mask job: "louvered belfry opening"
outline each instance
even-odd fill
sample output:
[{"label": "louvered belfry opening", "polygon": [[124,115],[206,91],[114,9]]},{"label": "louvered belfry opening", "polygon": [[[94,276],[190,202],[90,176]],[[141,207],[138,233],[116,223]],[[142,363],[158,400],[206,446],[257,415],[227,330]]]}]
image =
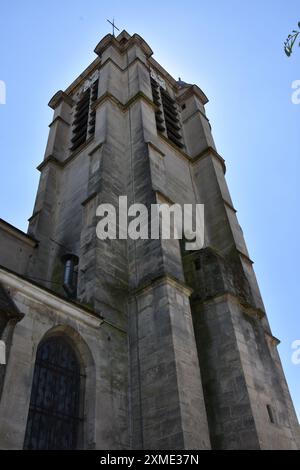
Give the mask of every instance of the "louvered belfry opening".
[{"label": "louvered belfry opening", "polygon": [[170,96],[168,92],[162,88],[160,88],[164,115],[168,138],[176,145],[180,148],[184,147],[182,140],[180,121],[176,103],[174,99]]},{"label": "louvered belfry opening", "polygon": [[155,117],[157,130],[165,135],[177,146],[182,149],[184,146],[181,133],[181,125],[176,102],[165,89],[161,87],[155,79],[151,77],[151,82],[153,101],[156,107]]},{"label": "louvered belfry opening", "polygon": [[157,130],[160,132],[165,132],[166,129],[164,123],[163,113],[161,107],[161,105],[159,87],[158,83],[152,78],[151,79],[152,93],[153,97],[153,101],[157,108],[157,110],[155,114]]},{"label": "louvered belfry opening", "polygon": [[93,103],[97,100],[98,92],[98,80],[96,80],[91,87],[86,90],[81,97],[76,106],[74,119],[73,126],[73,133],[71,141],[72,145],[71,147],[71,151],[75,151],[82,145],[90,138],[94,135],[95,131],[96,115],[96,110],[92,107]]},{"label": "louvered belfry opening", "polygon": [[74,151],[79,147],[85,142],[87,138],[88,124],[89,115],[90,99],[90,89],[87,89],[83,94],[76,106],[75,116],[73,124],[73,136],[71,140],[72,144],[71,150]]},{"label": "louvered belfry opening", "polygon": [[92,85],[91,90],[91,104],[92,110],[90,114],[89,127],[89,132],[88,130],[89,136],[90,136],[94,135],[95,131],[96,115],[96,111],[93,107],[92,105],[94,104],[97,99],[98,95],[98,80]]}]

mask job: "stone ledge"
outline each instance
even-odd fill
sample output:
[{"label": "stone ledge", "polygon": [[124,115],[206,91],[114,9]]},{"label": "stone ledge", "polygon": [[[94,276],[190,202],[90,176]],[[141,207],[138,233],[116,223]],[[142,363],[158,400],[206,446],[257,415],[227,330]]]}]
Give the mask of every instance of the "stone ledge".
[{"label": "stone ledge", "polygon": [[184,93],[179,96],[179,100],[182,101],[186,100],[189,96],[191,96],[196,95],[199,99],[203,105],[206,105],[209,101],[207,97],[201,89],[196,85],[191,85]]},{"label": "stone ledge", "polygon": [[157,146],[150,141],[145,141],[146,144],[156,152],[160,154],[163,157],[165,157],[165,153],[160,150]]},{"label": "stone ledge", "polygon": [[46,166],[51,163],[52,163],[60,167],[64,166],[63,165],[63,162],[62,162],[55,157],[55,156],[51,154],[52,155],[47,156],[44,160],[40,165],[38,165],[37,169],[38,171],[42,171],[44,168]]},{"label": "stone ledge", "polygon": [[245,260],[252,265],[254,264],[254,261],[251,260],[248,255],[244,253],[238,249],[236,248],[237,253]]},{"label": "stone ledge", "polygon": [[119,100],[114,95],[109,92],[106,92],[101,96],[93,103],[92,108],[93,110],[97,109],[100,105],[106,101],[110,101],[117,105],[122,112],[126,112],[128,108],[130,108],[134,103],[140,99],[143,100],[155,110],[157,109],[155,105],[151,99],[146,95],[142,92],[141,91],[137,93],[132,97],[125,103],[123,103]]},{"label": "stone ledge", "polygon": [[26,243],[34,248],[39,244],[38,240],[37,240],[31,236],[12,225],[2,219],[0,219],[0,229],[9,234],[13,236]]},{"label": "stone ledge", "polygon": [[185,152],[178,147],[165,136],[162,133],[158,132],[158,137],[162,140],[169,146],[174,150],[175,150],[178,155],[186,160],[190,162],[192,162],[192,160],[190,156]]},{"label": "stone ledge", "polygon": [[68,93],[61,90],[59,90],[51,99],[48,104],[48,106],[55,110],[58,105],[63,101],[70,105],[71,106],[73,106],[74,103],[72,98],[70,97]]},{"label": "stone ledge", "polygon": [[[195,157],[194,158],[188,155],[187,153],[180,149],[161,133],[158,133],[157,136],[164,142],[174,150],[175,150],[178,155],[179,156],[186,161],[187,161],[193,165],[197,164],[198,161],[210,154],[218,160],[223,165],[224,174],[226,173],[226,169],[225,160],[220,156],[216,150],[211,147],[208,147],[202,152]],[[147,139],[146,144],[151,145],[152,148],[158,152],[163,156],[167,155],[161,150],[153,143]],[[230,207],[235,210],[232,206]]]},{"label": "stone ledge", "polygon": [[88,203],[89,202],[97,196],[99,194],[96,192],[94,192],[88,196],[81,204],[83,206],[87,205]]},{"label": "stone ledge", "polygon": [[129,68],[137,62],[139,63],[149,71],[147,64],[146,64],[138,57],[136,57],[129,63],[123,68],[118,64],[115,61],[115,60],[109,57],[100,65],[99,70],[100,70],[104,67],[109,63],[111,63],[123,73],[128,71]]},{"label": "stone ledge", "polygon": [[64,160],[63,161],[59,160],[54,156],[50,155],[36,168],[40,171],[42,171],[44,167],[50,163],[55,163],[58,167],[62,168],[67,165],[67,164],[78,156],[85,148],[89,146],[94,139],[94,136],[92,136],[77,149],[72,153]]},{"label": "stone ledge", "polygon": [[241,302],[241,299],[236,295],[229,291],[225,291],[220,293],[213,297],[203,300],[194,300],[195,303],[199,303],[205,305],[213,304],[222,302],[227,301],[232,301],[240,306],[244,313],[250,316],[260,319],[260,320],[266,316],[266,313],[261,309],[245,303]]},{"label": "stone ledge", "polygon": [[91,150],[88,154],[90,156],[92,156],[96,151],[100,150],[103,145],[106,142],[102,142],[98,144],[92,149]]},{"label": "stone ledge", "polygon": [[281,342],[281,341],[270,333],[271,332],[265,331],[265,335],[270,342],[272,346],[277,347]]},{"label": "stone ledge", "polygon": [[42,211],[41,209],[39,210],[38,210],[32,214],[32,216],[28,218],[28,222],[30,222],[39,215]]},{"label": "stone ledge", "polygon": [[60,116],[57,116],[49,125],[50,129],[56,122],[61,122],[68,126],[69,128],[70,124],[71,123],[69,123],[64,119]]},{"label": "stone ledge", "polygon": [[20,312],[15,303],[11,298],[7,291],[0,282],[0,312],[4,314],[5,317],[9,320],[14,320],[19,321],[24,317],[24,313]]},{"label": "stone ledge", "polygon": [[183,124],[185,124],[195,116],[197,116],[199,113],[208,123],[210,127],[210,123],[208,118],[202,111],[198,109],[198,110],[195,111],[190,115],[183,120],[182,119]]},{"label": "stone ledge", "polygon": [[177,289],[182,291],[185,295],[190,296],[194,290],[183,282],[168,274],[162,274],[147,281],[135,289],[129,292],[129,296],[137,296],[141,295],[150,290],[164,284],[167,284]]},{"label": "stone ledge", "polygon": [[[130,48],[134,45],[138,45],[142,49],[148,59],[150,57],[154,54],[150,47],[142,37],[135,33],[133,36],[128,35],[127,41],[121,44],[120,41],[111,34],[107,34],[97,45],[94,51],[100,58],[102,54],[109,46],[113,46],[120,54],[125,54],[129,48]],[[126,31],[122,31],[121,35],[122,34],[126,33]]]},{"label": "stone ledge", "polygon": [[131,61],[127,66],[123,68],[118,65],[113,59],[109,57],[102,63],[99,57],[66,89],[65,93],[70,94],[75,92],[77,88],[81,86],[82,82],[88,78],[88,76],[98,69],[101,70],[109,62],[115,65],[121,72],[125,72],[133,65],[138,62],[148,69],[147,65],[138,57]]},{"label": "stone ledge", "polygon": [[227,200],[223,198],[223,201],[225,205],[226,206],[230,209],[235,213],[237,213],[237,211],[233,206],[232,204],[227,201]]},{"label": "stone ledge", "polygon": [[165,194],[160,190],[154,187],[153,188],[153,189],[157,196],[161,197],[160,198],[164,199],[167,204],[173,205],[176,203],[173,201]]},{"label": "stone ledge", "polygon": [[86,306],[68,299],[61,295],[39,284],[0,265],[0,282],[13,288],[22,294],[33,299],[33,300],[41,303],[68,315],[72,316],[76,319],[92,326],[98,328],[104,323],[124,333],[128,333],[124,329],[114,324],[107,320],[100,314],[96,312],[92,309]]},{"label": "stone ledge", "polygon": [[226,168],[225,161],[218,153],[213,147],[209,146],[199,154],[191,159],[193,164],[195,164],[199,162],[202,159],[210,155],[211,155],[218,160],[221,164],[223,168],[224,174],[226,173]]}]

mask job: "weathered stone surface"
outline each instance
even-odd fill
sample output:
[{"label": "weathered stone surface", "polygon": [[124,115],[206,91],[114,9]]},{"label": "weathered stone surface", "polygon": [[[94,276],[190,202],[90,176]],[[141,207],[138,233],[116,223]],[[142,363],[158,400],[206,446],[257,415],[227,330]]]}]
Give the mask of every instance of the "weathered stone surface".
[{"label": "weathered stone surface", "polygon": [[[2,336],[11,345],[8,363],[2,378],[3,391],[0,406],[0,449],[22,449],[24,441],[36,354],[39,344],[50,335],[64,335],[77,352],[84,381],[82,385],[82,407],[84,418],[79,433],[78,448],[111,449],[296,449],[299,445],[299,427],[255,276],[224,176],[225,164],[215,147],[205,109],[207,98],[197,86],[175,81],[153,58],[151,49],[141,37],[123,32],[116,38],[108,34],[96,47],[97,59],[63,92],[58,92],[49,103],[54,110],[44,161],[40,166],[41,176],[34,209],[27,235],[0,221],[0,282],[21,315],[18,322],[0,328]],[[205,204],[205,247],[197,252],[185,252],[179,240],[99,240],[96,235],[96,208],[103,202],[117,207],[119,196],[128,196],[128,204],[141,203],[149,207],[155,203]],[[99,90],[88,106],[87,137],[78,148],[71,150],[77,104],[82,94],[97,81]],[[180,146],[165,129],[157,131],[157,115],[159,110],[166,124],[167,109],[158,109],[160,101],[152,96],[151,76],[156,78],[161,86],[160,97],[167,91],[175,110]],[[78,258],[77,301],[68,301],[63,285],[63,256],[71,253]],[[267,406],[271,406],[275,423],[271,422]]]}]

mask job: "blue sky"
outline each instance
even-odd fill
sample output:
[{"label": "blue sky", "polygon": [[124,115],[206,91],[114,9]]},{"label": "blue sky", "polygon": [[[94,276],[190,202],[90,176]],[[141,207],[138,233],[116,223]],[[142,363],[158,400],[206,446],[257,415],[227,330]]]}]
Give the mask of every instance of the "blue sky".
[{"label": "blue sky", "polygon": [[52,114],[47,104],[52,95],[72,82],[95,57],[93,50],[100,39],[111,30],[105,19],[115,17],[119,28],[142,35],[154,51],[154,56],[174,77],[198,84],[210,99],[207,109],[219,153],[225,158],[227,165],[227,179],[254,265],[274,335],[282,339],[279,349],[294,402],[300,417],[300,365],[293,365],[291,343],[300,338],[299,301],[299,258],[298,245],[300,237],[299,206],[300,197],[299,130],[300,105],[291,104],[292,82],[300,78],[300,47],[289,60],[283,53],[283,41],[300,19],[300,1],[264,0],[240,1],[236,0],[192,1],[116,1],[76,0],[12,1],[2,0],[0,8],[0,79],[5,81],[7,88],[7,105],[0,105],[0,217],[26,231],[28,218],[31,214],[39,175],[35,168],[42,160]]}]

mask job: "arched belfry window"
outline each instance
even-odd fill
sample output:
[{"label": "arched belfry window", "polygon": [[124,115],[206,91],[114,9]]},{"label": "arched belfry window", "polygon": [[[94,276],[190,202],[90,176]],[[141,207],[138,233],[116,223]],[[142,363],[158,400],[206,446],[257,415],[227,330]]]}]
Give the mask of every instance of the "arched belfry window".
[{"label": "arched belfry window", "polygon": [[53,336],[42,342],[38,348],[36,359],[28,418],[24,445],[24,449],[66,450],[71,449],[76,449],[78,445],[78,437],[80,421],[80,366],[74,351],[70,344],[61,336]]}]

